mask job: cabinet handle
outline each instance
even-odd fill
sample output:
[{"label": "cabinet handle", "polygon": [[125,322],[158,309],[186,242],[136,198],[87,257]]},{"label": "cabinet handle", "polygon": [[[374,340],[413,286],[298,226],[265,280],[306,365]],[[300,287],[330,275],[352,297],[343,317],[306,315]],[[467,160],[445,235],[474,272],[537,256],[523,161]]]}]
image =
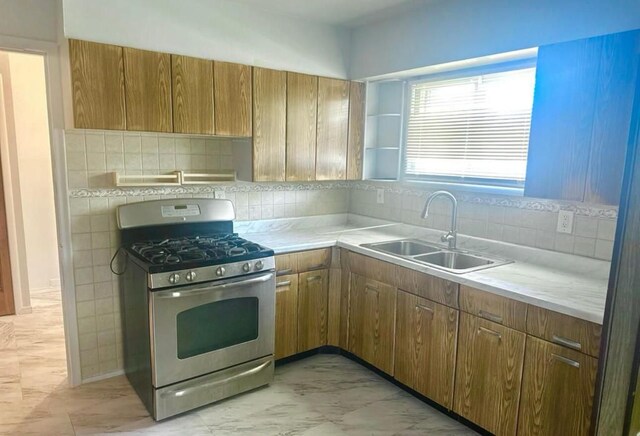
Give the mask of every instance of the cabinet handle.
[{"label": "cabinet handle", "polygon": [[368,285],[366,285],[365,288],[365,290],[371,291],[377,293],[375,294],[379,293],[379,289],[375,287]]},{"label": "cabinet handle", "polygon": [[277,276],[284,275],[292,273],[292,268],[288,268],[286,269],[278,270],[276,273]]},{"label": "cabinet handle", "polygon": [[500,340],[502,339],[502,335],[499,333],[495,331],[488,329],[484,327],[479,327],[478,332],[479,333],[486,333],[496,337]]},{"label": "cabinet handle", "polygon": [[492,313],[481,310],[479,312],[479,316],[481,317],[497,323],[501,323],[503,322],[503,318],[501,316],[493,314]]},{"label": "cabinet handle", "polygon": [[281,287],[289,286],[291,283],[291,281],[289,280],[285,280],[287,281],[284,281],[276,283],[276,288]]},{"label": "cabinet handle", "polygon": [[580,368],[580,363],[576,361],[554,353],[551,353],[552,358],[566,364],[576,368]]},{"label": "cabinet handle", "polygon": [[423,305],[416,305],[415,308],[417,310],[423,310],[428,312],[432,314],[432,315],[434,314],[434,310],[431,308],[427,306]]},{"label": "cabinet handle", "polygon": [[581,350],[582,348],[581,343],[555,335],[554,335],[552,337],[552,342],[577,350]]},{"label": "cabinet handle", "polygon": [[307,269],[312,270],[321,269],[325,267],[325,265],[323,264],[316,264],[318,265],[311,266]]},{"label": "cabinet handle", "polygon": [[307,280],[307,282],[311,282],[321,280],[322,277],[320,275],[316,275],[316,276],[309,277],[305,280]]}]

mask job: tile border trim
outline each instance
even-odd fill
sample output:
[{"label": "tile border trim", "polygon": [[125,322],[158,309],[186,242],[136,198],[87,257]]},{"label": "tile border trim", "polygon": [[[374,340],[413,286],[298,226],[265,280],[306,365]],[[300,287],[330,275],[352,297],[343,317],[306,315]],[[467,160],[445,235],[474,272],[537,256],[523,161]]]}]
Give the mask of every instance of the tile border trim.
[{"label": "tile border trim", "polygon": [[[192,186],[166,187],[75,189],[69,190],[69,197],[75,198],[138,197],[151,196],[212,194],[217,191],[232,192],[304,191],[315,190],[335,190],[352,189],[364,191],[373,191],[377,189],[383,189],[389,193],[409,195],[417,197],[423,197],[434,189],[419,189],[414,186],[409,186],[398,183],[389,183],[379,184],[367,182],[351,181],[324,182],[258,183],[242,182]],[[458,200],[465,203],[523,209],[528,210],[550,212],[557,212],[561,210],[568,210],[573,212],[578,216],[584,216],[611,219],[618,219],[618,208],[614,206],[587,204],[584,203],[509,196],[481,194],[465,192],[455,192]]]}]

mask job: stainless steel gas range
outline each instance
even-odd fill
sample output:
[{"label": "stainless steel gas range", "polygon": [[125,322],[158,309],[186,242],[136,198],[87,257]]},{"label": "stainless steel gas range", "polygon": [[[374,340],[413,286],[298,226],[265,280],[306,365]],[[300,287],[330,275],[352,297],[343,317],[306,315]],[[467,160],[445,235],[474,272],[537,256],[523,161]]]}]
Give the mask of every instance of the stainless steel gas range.
[{"label": "stainless steel gas range", "polygon": [[275,319],[275,264],[272,250],[243,239],[233,233],[234,209],[229,200],[197,199],[172,199],[136,203],[120,206],[117,214],[122,243],[127,258],[121,278],[125,364],[126,375],[154,419],[160,420],[269,383],[273,378],[274,327]]}]

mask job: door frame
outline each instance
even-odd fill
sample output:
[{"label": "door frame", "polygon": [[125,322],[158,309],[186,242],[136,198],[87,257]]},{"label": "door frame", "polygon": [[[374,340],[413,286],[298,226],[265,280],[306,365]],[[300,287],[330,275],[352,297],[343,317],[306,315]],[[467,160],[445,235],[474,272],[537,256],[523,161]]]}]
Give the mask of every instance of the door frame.
[{"label": "door frame", "polygon": [[64,43],[58,43],[0,35],[0,50],[43,55],[44,61],[52,168],[56,223],[61,284],[61,288],[68,380],[71,386],[81,385],[80,359],[76,309],[75,287],[72,263],[70,215],[64,146],[65,120],[68,116],[64,109],[70,105],[65,105],[64,96],[71,85],[63,80],[64,57],[68,55]]}]

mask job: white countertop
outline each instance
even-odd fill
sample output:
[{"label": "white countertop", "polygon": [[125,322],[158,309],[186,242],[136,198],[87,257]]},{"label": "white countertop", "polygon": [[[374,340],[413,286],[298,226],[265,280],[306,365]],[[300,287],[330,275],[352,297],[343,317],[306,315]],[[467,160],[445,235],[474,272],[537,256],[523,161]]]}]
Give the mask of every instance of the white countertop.
[{"label": "white countertop", "polygon": [[246,238],[271,248],[278,254],[297,251],[328,247],[336,245],[362,254],[420,271],[459,283],[593,322],[602,324],[610,263],[593,259],[543,250],[460,236],[459,248],[485,252],[502,258],[515,259],[514,263],[463,274],[454,274],[363,247],[360,244],[412,237],[432,242],[443,232],[351,216],[348,223],[345,216],[336,215],[296,221],[276,220],[269,222],[238,223],[237,230]]}]

